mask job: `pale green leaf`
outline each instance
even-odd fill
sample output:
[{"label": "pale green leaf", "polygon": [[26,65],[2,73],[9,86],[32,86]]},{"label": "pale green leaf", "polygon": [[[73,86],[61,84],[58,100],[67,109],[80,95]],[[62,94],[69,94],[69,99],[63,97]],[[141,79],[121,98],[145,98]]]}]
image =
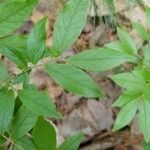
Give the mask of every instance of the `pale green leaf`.
[{"label": "pale green leaf", "polygon": [[117,34],[122,44],[123,45],[126,52],[126,53],[131,54],[136,54],[137,53],[137,49],[134,41],[128,33],[128,32],[125,31],[118,28],[117,30]]},{"label": "pale green leaf", "polygon": [[29,111],[26,107],[22,106],[21,106],[16,114],[15,114],[13,122],[11,128],[10,133],[13,139],[19,139],[21,138],[31,130],[35,124],[37,120],[37,115],[36,115]]},{"label": "pale green leaf", "polygon": [[0,133],[4,133],[7,130],[13,116],[14,106],[15,102],[15,98],[12,90],[9,90],[9,91],[6,89],[0,89]]},{"label": "pale green leaf", "polygon": [[150,46],[148,45],[147,45],[143,47],[143,52],[144,56],[143,63],[145,68],[150,68]]},{"label": "pale green leaf", "polygon": [[73,93],[77,94],[81,96],[90,97],[102,97],[102,94],[99,89],[91,78],[83,71],[70,65],[66,64],[49,64],[45,66],[48,73],[56,82],[62,86],[67,90]]},{"label": "pale green leaf", "polygon": [[33,127],[33,131],[32,133],[33,139],[38,149],[39,150],[56,150],[56,133],[55,129],[51,123],[45,120],[41,117],[39,117],[37,122],[34,128]]},{"label": "pale green leaf", "polygon": [[[144,135],[144,137],[147,142],[150,141],[150,128],[149,130],[150,126],[150,99],[146,99],[150,97],[146,97],[146,96],[145,94],[144,98],[143,102],[142,100],[139,106],[139,110],[138,117],[140,129]],[[150,88],[145,90],[148,92],[148,90],[150,94]]]},{"label": "pale green leaf", "polygon": [[127,90],[123,92],[119,97],[113,104],[113,107],[122,107],[126,104],[134,100],[137,100],[142,96],[142,92],[140,91],[129,91]]},{"label": "pale green leaf", "polygon": [[144,77],[143,72],[142,70],[136,70],[134,71],[133,71],[129,73],[125,72],[127,73],[122,73],[115,75],[111,78],[114,82],[123,88],[134,91],[136,90],[140,90],[144,87],[146,82],[145,81]]},{"label": "pale green leaf", "polygon": [[106,47],[110,49],[124,52],[124,47],[120,41],[115,41],[113,42],[112,42],[105,44],[105,48]]},{"label": "pale green leaf", "polygon": [[146,15],[146,19],[148,27],[150,26],[150,7],[146,7],[145,11]]},{"label": "pale green leaf", "polygon": [[36,5],[38,1],[39,0],[28,0],[24,1],[14,0],[8,0],[0,3],[0,36],[6,35],[14,31],[23,24],[31,13],[33,9]]},{"label": "pale green leaf", "polygon": [[133,22],[132,24],[134,29],[136,30],[143,40],[149,41],[148,40],[150,39],[150,35],[148,35],[148,32],[146,30],[141,24],[137,22]]},{"label": "pale green leaf", "polygon": [[62,116],[57,112],[56,107],[46,92],[42,92],[37,89],[34,85],[31,85],[27,88],[23,89],[19,91],[19,97],[23,104],[27,108],[32,112],[38,115],[51,117],[56,118],[62,118]]},{"label": "pale green leaf", "polygon": [[61,53],[67,49],[73,44],[80,34],[86,22],[88,9],[89,3],[88,5],[88,0],[69,0],[65,5],[63,10],[60,12],[58,16],[54,27],[53,40],[53,49],[59,53]]},{"label": "pale green leaf", "polygon": [[78,148],[81,142],[84,138],[84,134],[82,133],[78,133],[70,137],[60,146],[59,150],[78,150]]},{"label": "pale green leaf", "polygon": [[30,61],[35,64],[36,63],[40,60],[44,53],[44,52],[46,45],[46,25],[47,17],[46,17],[42,19],[33,27],[33,28],[30,33],[27,41],[27,48],[28,56]]},{"label": "pale green leaf", "polygon": [[129,102],[123,106],[123,107],[119,113],[116,120],[114,125],[113,130],[114,131],[118,130],[124,127],[130,123],[137,111],[137,100],[132,100],[134,101]]},{"label": "pale green leaf", "polygon": [[94,71],[103,71],[111,69],[114,67],[118,66],[126,62],[128,62],[136,60],[136,58],[132,56],[126,54],[122,52],[111,49],[103,48],[87,50],[83,52],[82,52],[71,57],[67,59],[67,63],[68,62],[73,65],[80,68],[87,70]]}]

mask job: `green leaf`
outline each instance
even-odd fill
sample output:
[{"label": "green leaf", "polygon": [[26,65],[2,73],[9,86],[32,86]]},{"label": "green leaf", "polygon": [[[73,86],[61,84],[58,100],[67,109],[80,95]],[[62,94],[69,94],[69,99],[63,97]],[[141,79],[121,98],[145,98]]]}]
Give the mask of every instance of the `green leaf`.
[{"label": "green leaf", "polygon": [[132,118],[133,118],[137,111],[137,100],[132,100],[134,101],[131,101],[124,105],[123,107],[119,113],[116,120],[114,125],[113,130],[114,131],[118,130],[122,128],[131,122]]},{"label": "green leaf", "polygon": [[20,35],[12,35],[8,36],[0,38],[0,52],[7,46],[5,45],[15,47],[20,50],[25,52],[24,53],[25,55],[26,51],[25,53],[26,48],[26,44],[27,40],[26,36]]},{"label": "green leaf", "polygon": [[143,142],[144,150],[150,150],[150,142],[147,143],[146,141]]},{"label": "green leaf", "polygon": [[21,51],[21,52],[26,58],[28,61],[27,57],[28,59],[27,54],[27,49],[26,51],[27,47],[26,45],[27,41],[27,40],[26,36],[20,35],[10,35],[12,36],[8,36],[0,38],[0,53],[2,53],[6,46],[10,47],[14,47],[20,51]]},{"label": "green leaf", "polygon": [[24,136],[24,137],[16,141],[15,140],[16,146],[15,144],[13,150],[37,150],[37,149],[32,139],[33,138],[27,137],[29,136]]},{"label": "green leaf", "polygon": [[143,40],[144,40],[148,41],[150,38],[150,36],[149,36],[147,31],[146,30],[141,24],[137,22],[133,22],[132,24],[134,29],[136,30]]},{"label": "green leaf", "polygon": [[9,79],[9,75],[6,67],[3,63],[3,62],[0,61],[0,72],[1,70],[0,76],[0,80],[5,81],[7,81]]},{"label": "green leaf", "polygon": [[34,27],[29,35],[27,42],[27,50],[29,58],[30,61],[35,64],[36,63],[40,60],[44,53],[44,52],[46,45],[46,25],[47,17],[46,17],[42,19],[34,26]]},{"label": "green leaf", "polygon": [[131,54],[137,54],[137,49],[135,43],[129,34],[125,31],[118,28],[117,30],[117,34],[121,42],[124,47],[124,48],[126,51],[126,53]]},{"label": "green leaf", "polygon": [[2,134],[7,130],[13,116],[14,106],[15,102],[15,98],[12,90],[9,90],[9,91],[5,89],[4,91],[4,89],[0,89],[0,133]]},{"label": "green leaf", "polygon": [[124,52],[124,47],[120,41],[116,41],[112,42],[105,44],[105,48],[106,47],[110,49],[119,51]]},{"label": "green leaf", "polygon": [[141,95],[142,97],[142,92],[140,91],[129,91],[127,90],[122,93],[124,94],[121,94],[117,100],[113,103],[113,107],[122,107],[128,103],[134,100],[138,100],[140,97]]},{"label": "green leaf", "polygon": [[102,97],[102,94],[99,89],[91,78],[85,72],[70,65],[66,64],[49,64],[45,66],[48,73],[56,82],[62,86],[67,90],[73,93],[77,94],[81,96],[90,97]]},{"label": "green leaf", "polygon": [[0,137],[0,150],[4,150],[4,144],[6,141],[6,140],[1,134]]},{"label": "green leaf", "polygon": [[18,84],[22,82],[23,82],[23,86],[26,87],[28,86],[29,80],[29,73],[25,72],[27,73],[22,73],[16,76],[13,81],[12,84],[15,84],[13,85]]},{"label": "green leaf", "polygon": [[150,46],[148,45],[147,45],[143,47],[143,53],[144,57],[143,62],[145,68],[150,68],[150,48],[149,50]]},{"label": "green leaf", "polygon": [[95,49],[87,50],[78,54],[75,55],[67,59],[67,63],[68,62],[73,65],[80,68],[87,70],[94,71],[103,71],[111,69],[114,67],[118,66],[126,62],[135,60],[135,57],[131,56],[128,55],[122,52],[110,49],[104,48],[98,48],[100,49]]},{"label": "green leaf", "polygon": [[59,150],[78,150],[78,148],[81,142],[84,138],[84,134],[82,133],[78,133],[70,137],[60,146]]},{"label": "green leaf", "polygon": [[22,105],[22,103],[18,95],[15,100],[14,115],[18,112],[19,109]]},{"label": "green leaf", "polygon": [[52,124],[49,122],[45,120],[41,117],[39,117],[37,122],[34,128],[33,129],[33,134],[32,132],[33,139],[38,149],[39,150],[56,150],[56,132]]},{"label": "green leaf", "polygon": [[148,27],[150,26],[150,7],[146,7],[145,10],[146,15],[146,19]]},{"label": "green leaf", "polygon": [[4,1],[0,3],[0,36],[6,35],[14,31],[23,24],[28,17],[31,13],[33,9],[36,5],[38,1],[36,0],[28,0],[24,1],[12,0],[14,1],[9,0],[8,1]]},{"label": "green leaf", "polygon": [[26,107],[22,106],[21,106],[16,114],[15,114],[14,118],[10,132],[11,135],[13,139],[19,139],[21,138],[31,130],[36,123],[37,119],[37,115],[34,114],[29,111]]},{"label": "green leaf", "polygon": [[59,54],[66,50],[67,49],[73,44],[80,34],[81,32],[82,31],[87,19],[88,5],[89,7],[88,0],[69,0],[64,7],[64,8],[59,14],[56,21],[54,29],[53,38],[53,49],[59,53]]},{"label": "green leaf", "polygon": [[38,115],[51,117],[56,118],[62,118],[61,114],[57,112],[56,107],[52,101],[49,97],[46,92],[42,92],[37,89],[34,85],[30,85],[28,88],[20,90],[19,93],[19,97],[23,104],[25,106],[32,112]]},{"label": "green leaf", "polygon": [[27,62],[26,58],[22,52],[15,47],[8,47],[8,46],[4,48],[2,52],[2,54],[8,58],[15,63],[16,63],[19,68],[24,69],[22,68],[27,68]]},{"label": "green leaf", "polygon": [[114,82],[123,88],[134,91],[141,90],[145,85],[145,81],[144,77],[143,72],[142,70],[136,70],[134,71],[133,71],[129,73],[122,73],[115,75],[111,78]]},{"label": "green leaf", "polygon": [[[149,98],[148,100],[146,96],[143,101],[142,100],[139,106],[139,110],[138,117],[140,129],[144,135],[145,140],[148,142],[150,141],[150,129],[149,131],[150,123],[150,103]],[[148,90],[149,92],[150,87]]]}]

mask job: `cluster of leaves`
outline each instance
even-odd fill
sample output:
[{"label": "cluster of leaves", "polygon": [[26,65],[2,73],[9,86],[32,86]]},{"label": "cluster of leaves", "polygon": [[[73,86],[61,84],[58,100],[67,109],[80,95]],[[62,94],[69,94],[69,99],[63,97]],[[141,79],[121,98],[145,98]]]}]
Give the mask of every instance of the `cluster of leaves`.
[{"label": "cluster of leaves", "polygon": [[[80,34],[86,22],[89,5],[88,0],[69,0],[59,14],[54,27],[53,38],[53,43],[51,48],[46,47],[46,25],[47,17],[43,18],[34,26],[29,35],[25,36],[15,34],[18,27],[26,20],[38,3],[38,0],[13,0],[9,1],[4,1],[0,2],[0,53],[15,63],[20,70],[21,74],[11,75],[9,74],[3,62],[0,62],[0,68],[1,72],[0,77],[0,129],[1,139],[0,137],[1,148],[6,139],[12,143],[14,149],[36,149],[40,150],[47,149],[53,150],[57,149],[56,134],[53,124],[47,121],[46,118],[63,119],[62,115],[57,110],[55,105],[46,92],[39,91],[36,86],[30,84],[30,76],[32,69],[42,65],[45,67],[46,72],[50,75],[52,79],[63,87],[68,91],[81,96],[96,98],[102,98],[103,94],[97,85],[85,71],[94,71],[98,72],[108,70],[118,66],[124,63],[132,63],[134,67],[133,71],[118,74],[110,78],[125,90],[119,98],[113,105],[117,107],[122,107],[114,126],[114,130],[120,129],[129,123],[137,112],[141,131],[142,131],[145,137],[146,141],[150,141],[150,132],[149,128],[150,124],[150,109],[149,95],[150,87],[150,54],[148,41],[150,37],[149,30],[138,23],[133,22],[133,26],[146,43],[144,47],[137,47],[132,38],[127,32],[121,29],[118,29],[118,34],[119,40],[105,45],[103,48],[90,49],[70,57],[65,60],[61,58],[61,54],[73,44]],[[63,150],[76,150],[78,147],[80,142],[83,138],[83,134],[78,133],[63,143],[58,149]],[[146,11],[149,26],[150,10],[148,7]],[[15,89],[15,85],[19,84],[22,83],[22,89],[18,90]],[[41,63],[48,57],[49,61],[45,63]]]},{"label": "cluster of leaves", "polygon": [[[5,150],[5,141],[11,142],[14,150],[21,149],[27,150],[31,149],[46,150],[57,150],[56,132],[52,123],[47,121],[46,118],[63,119],[62,115],[57,110],[55,105],[46,92],[39,91],[36,86],[30,84],[30,76],[32,69],[42,65],[45,66],[46,70],[50,76],[67,90],[82,96],[93,97],[101,97],[101,92],[93,80],[83,71],[67,63],[59,64],[58,65],[57,60],[61,60],[60,55],[73,44],[81,32],[86,22],[88,7],[88,0],[70,0],[65,6],[58,16],[53,35],[53,47],[50,49],[46,47],[46,25],[47,17],[42,19],[34,26],[29,35],[25,36],[16,34],[17,29],[20,27],[29,16],[38,3],[38,0],[13,0],[9,1],[4,1],[0,2],[0,53],[16,64],[16,68],[20,69],[20,73],[15,75],[11,75],[2,61],[0,63],[0,105],[0,132],[1,136],[0,141],[0,148]],[[78,133],[71,137],[62,144],[59,148],[61,150],[76,150],[84,136],[82,133]],[[41,59],[47,58],[49,56],[49,60],[46,65],[42,63]],[[19,90],[15,90],[15,86],[20,83],[23,87]]]}]

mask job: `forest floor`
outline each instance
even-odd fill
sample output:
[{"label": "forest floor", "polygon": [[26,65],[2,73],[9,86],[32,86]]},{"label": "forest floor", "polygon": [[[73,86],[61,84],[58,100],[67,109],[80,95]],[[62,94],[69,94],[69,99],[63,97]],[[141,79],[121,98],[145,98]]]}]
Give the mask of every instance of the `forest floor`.
[{"label": "forest floor", "polygon": [[[52,98],[55,102],[57,106],[59,111],[64,115],[64,121],[59,121],[53,120],[57,130],[58,138],[58,142],[61,143],[69,136],[79,131],[83,131],[86,136],[85,141],[82,142],[80,146],[80,150],[142,150],[142,144],[143,137],[139,131],[138,126],[137,119],[135,118],[130,125],[121,130],[117,132],[112,132],[112,127],[117,114],[120,110],[111,107],[112,103],[117,99],[122,90],[109,79],[109,75],[114,74],[117,70],[112,70],[101,73],[89,73],[96,82],[98,86],[102,88],[105,92],[106,98],[101,100],[89,99],[77,96],[72,94],[65,91],[54,82],[50,78],[43,70],[43,68],[35,69],[32,74],[32,78],[31,82],[36,84],[40,90],[47,90]],[[86,26],[74,45],[70,49],[64,53],[62,57],[68,57],[74,54],[85,50],[90,48],[101,47],[108,42],[113,41],[117,38],[116,31],[116,25],[112,26],[109,24],[110,18],[108,13],[103,10],[102,13],[97,16],[96,17],[91,8]],[[43,17],[47,15],[49,19],[47,27],[47,45],[50,46],[52,45],[52,33],[54,24],[59,10],[63,7],[63,3],[59,0],[40,0],[38,7],[33,13],[29,20],[20,28],[19,33],[25,34],[29,32],[34,24],[39,21]],[[137,44],[141,44],[140,40],[136,34],[131,28],[130,19],[140,21],[145,24],[144,16],[144,12],[139,6],[135,5],[128,8],[122,4],[121,4],[123,0],[120,0],[120,3],[118,0],[118,12],[115,16],[117,23],[127,27],[129,31],[135,38]],[[9,72],[15,72],[14,65],[6,60],[8,66]],[[126,67],[131,67],[127,65]]]}]

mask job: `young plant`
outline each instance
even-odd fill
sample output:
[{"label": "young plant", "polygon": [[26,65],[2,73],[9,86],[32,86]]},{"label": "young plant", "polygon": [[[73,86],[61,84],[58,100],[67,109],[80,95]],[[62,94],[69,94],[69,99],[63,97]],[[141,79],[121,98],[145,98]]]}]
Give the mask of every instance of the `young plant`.
[{"label": "young plant", "polygon": [[[103,71],[108,70],[128,62],[133,63],[134,69],[133,71],[115,75],[112,79],[125,90],[119,98],[114,104],[113,106],[122,107],[122,109],[118,116],[113,130],[117,130],[128,124],[136,113],[138,113],[140,128],[145,137],[146,141],[150,141],[150,132],[149,127],[150,125],[149,112],[150,104],[149,100],[150,82],[149,69],[150,53],[148,48],[148,44],[138,50],[132,38],[125,31],[118,29],[119,40],[115,42],[107,44],[102,48],[97,48],[85,51],[70,57],[65,60],[61,58],[61,54],[73,44],[81,33],[86,22],[89,6],[89,0],[69,0],[59,14],[54,27],[53,38],[53,43],[51,48],[46,48],[46,25],[47,17],[45,17],[38,22],[27,36],[13,34],[28,17],[36,6],[39,0],[12,0],[10,1],[4,1],[0,2],[0,53],[16,64],[16,66],[20,69],[20,73],[15,75],[10,75],[2,61],[0,63],[1,74],[0,75],[0,140],[0,147],[4,148],[4,144],[6,140],[12,144],[14,150],[22,149],[27,150],[31,149],[40,150],[54,150],[58,149],[63,150],[77,150],[81,141],[84,137],[82,133],[79,133],[66,140],[60,147],[57,146],[56,133],[53,124],[46,119],[48,118],[63,119],[62,115],[57,110],[55,105],[46,92],[42,92],[34,85],[30,85],[30,75],[33,69],[44,65],[46,72],[50,75],[52,79],[63,87],[68,91],[81,96],[96,98],[102,98],[103,94],[99,88],[89,75],[83,70],[90,71]],[[22,83],[22,88],[18,90],[15,89],[15,85]],[[144,35],[144,40],[149,41],[149,32],[146,37],[143,33],[140,35]],[[143,55],[140,55],[139,51],[143,51]],[[44,62],[47,57],[49,61]]]}]

